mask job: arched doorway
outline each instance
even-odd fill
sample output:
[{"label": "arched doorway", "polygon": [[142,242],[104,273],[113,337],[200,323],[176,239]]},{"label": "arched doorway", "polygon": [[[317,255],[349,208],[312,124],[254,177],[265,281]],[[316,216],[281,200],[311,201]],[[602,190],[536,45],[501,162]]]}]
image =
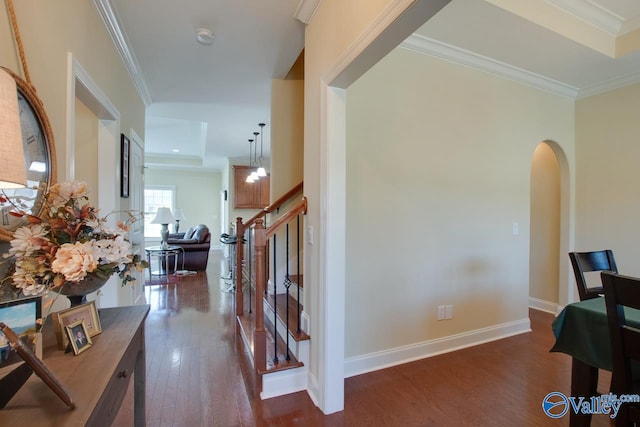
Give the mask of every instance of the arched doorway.
[{"label": "arched doorway", "polygon": [[529,305],[534,308],[550,312],[557,313],[560,307],[566,303],[562,297],[566,292],[564,281],[566,277],[567,219],[567,164],[562,149],[553,141],[542,141],[537,146],[532,156],[530,180],[530,232]]},{"label": "arched doorway", "polygon": [[558,162],[554,152],[548,144],[542,142],[535,149],[531,165],[530,196],[530,253],[529,286],[530,306],[554,313],[558,304],[559,282],[560,204],[560,172]]}]

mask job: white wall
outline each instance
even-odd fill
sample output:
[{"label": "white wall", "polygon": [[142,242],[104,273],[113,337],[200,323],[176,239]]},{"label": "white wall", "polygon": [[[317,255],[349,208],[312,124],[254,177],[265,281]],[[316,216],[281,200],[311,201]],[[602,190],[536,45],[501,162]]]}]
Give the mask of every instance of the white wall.
[{"label": "white wall", "polygon": [[[129,134],[132,129],[144,139],[144,104],[140,98],[93,2],[84,0],[71,0],[57,3],[32,0],[14,1],[19,28],[32,81],[47,113],[55,139],[59,180],[64,180],[68,164],[67,139],[74,129],[67,129],[67,106],[68,76],[68,53],[72,55],[120,113],[121,121],[120,125],[121,133]],[[2,7],[0,11],[0,64],[23,76],[10,26],[6,8]],[[125,208],[129,205],[127,199],[120,199],[121,207]]]},{"label": "white wall", "polygon": [[[199,171],[146,168],[145,173],[145,185],[176,185],[176,208],[182,208],[187,220],[181,221],[179,230],[184,231],[188,228],[202,223],[209,227],[212,237],[211,246],[219,246],[221,208],[220,203],[220,192],[222,188],[222,174],[218,171]],[[169,230],[173,232],[171,225]]]},{"label": "white wall", "polygon": [[640,200],[638,196],[640,147],[637,140],[640,133],[640,85],[636,84],[599,95],[577,101],[576,106],[576,228],[575,251],[613,249],[618,268],[621,273],[640,277],[640,266],[637,261],[637,245],[640,238]]},{"label": "white wall", "polygon": [[[346,357],[354,357],[528,318],[530,165],[535,148],[541,140],[554,140],[571,152],[573,148],[573,101],[417,53],[399,48],[390,53],[347,90],[347,236]],[[437,305],[453,305],[454,318],[447,321],[436,321]],[[513,235],[513,223],[519,224],[519,235]]]}]

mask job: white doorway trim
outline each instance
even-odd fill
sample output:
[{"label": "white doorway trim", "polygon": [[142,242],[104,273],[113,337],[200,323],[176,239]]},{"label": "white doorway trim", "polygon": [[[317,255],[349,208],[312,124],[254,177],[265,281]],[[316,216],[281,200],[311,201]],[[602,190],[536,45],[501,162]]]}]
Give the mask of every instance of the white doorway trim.
[{"label": "white doorway trim", "polygon": [[[67,59],[67,120],[66,161],[65,180],[75,180],[75,103],[78,98],[98,117],[98,198],[92,202],[101,210],[102,216],[120,209],[119,190],[120,174],[119,161],[120,113],[106,95],[94,81],[89,74],[73,56],[69,51]],[[101,296],[97,301],[99,307],[106,306],[118,306],[117,278],[112,276],[100,291]],[[108,224],[115,227],[117,219],[115,215],[109,215]]]},{"label": "white doorway trim", "polygon": [[344,410],[344,365],[345,309],[346,235],[346,88],[447,4],[451,0],[395,0],[363,31],[362,36],[351,45],[322,76],[320,83],[320,133],[319,204],[318,303],[319,307],[316,344],[320,349],[317,383],[312,377],[309,381],[311,397],[326,415]]}]

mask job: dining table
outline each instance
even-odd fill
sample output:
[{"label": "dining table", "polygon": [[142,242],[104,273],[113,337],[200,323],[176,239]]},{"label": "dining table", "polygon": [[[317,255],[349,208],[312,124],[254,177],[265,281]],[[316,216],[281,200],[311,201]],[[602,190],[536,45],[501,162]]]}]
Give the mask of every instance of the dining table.
[{"label": "dining table", "polygon": [[[611,345],[604,296],[569,304],[565,307],[552,323],[552,328],[556,341],[550,351],[566,353],[572,357],[571,389],[571,396],[578,397],[585,397],[597,396],[598,369],[612,371],[613,365],[611,353]],[[570,410],[570,426],[589,426],[591,421],[591,414],[577,414]],[[640,327],[640,311],[631,309],[625,307],[625,315],[630,323]]]}]

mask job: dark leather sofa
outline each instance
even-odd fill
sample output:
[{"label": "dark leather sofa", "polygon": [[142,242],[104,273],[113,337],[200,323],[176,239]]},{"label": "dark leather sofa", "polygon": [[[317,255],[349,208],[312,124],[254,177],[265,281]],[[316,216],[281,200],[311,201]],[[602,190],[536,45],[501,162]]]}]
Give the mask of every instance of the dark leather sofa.
[{"label": "dark leather sofa", "polygon": [[210,248],[211,234],[209,229],[205,224],[200,224],[195,227],[189,228],[183,233],[170,233],[167,242],[170,246],[180,246],[184,251],[178,255],[178,269],[198,271],[206,270]]}]

